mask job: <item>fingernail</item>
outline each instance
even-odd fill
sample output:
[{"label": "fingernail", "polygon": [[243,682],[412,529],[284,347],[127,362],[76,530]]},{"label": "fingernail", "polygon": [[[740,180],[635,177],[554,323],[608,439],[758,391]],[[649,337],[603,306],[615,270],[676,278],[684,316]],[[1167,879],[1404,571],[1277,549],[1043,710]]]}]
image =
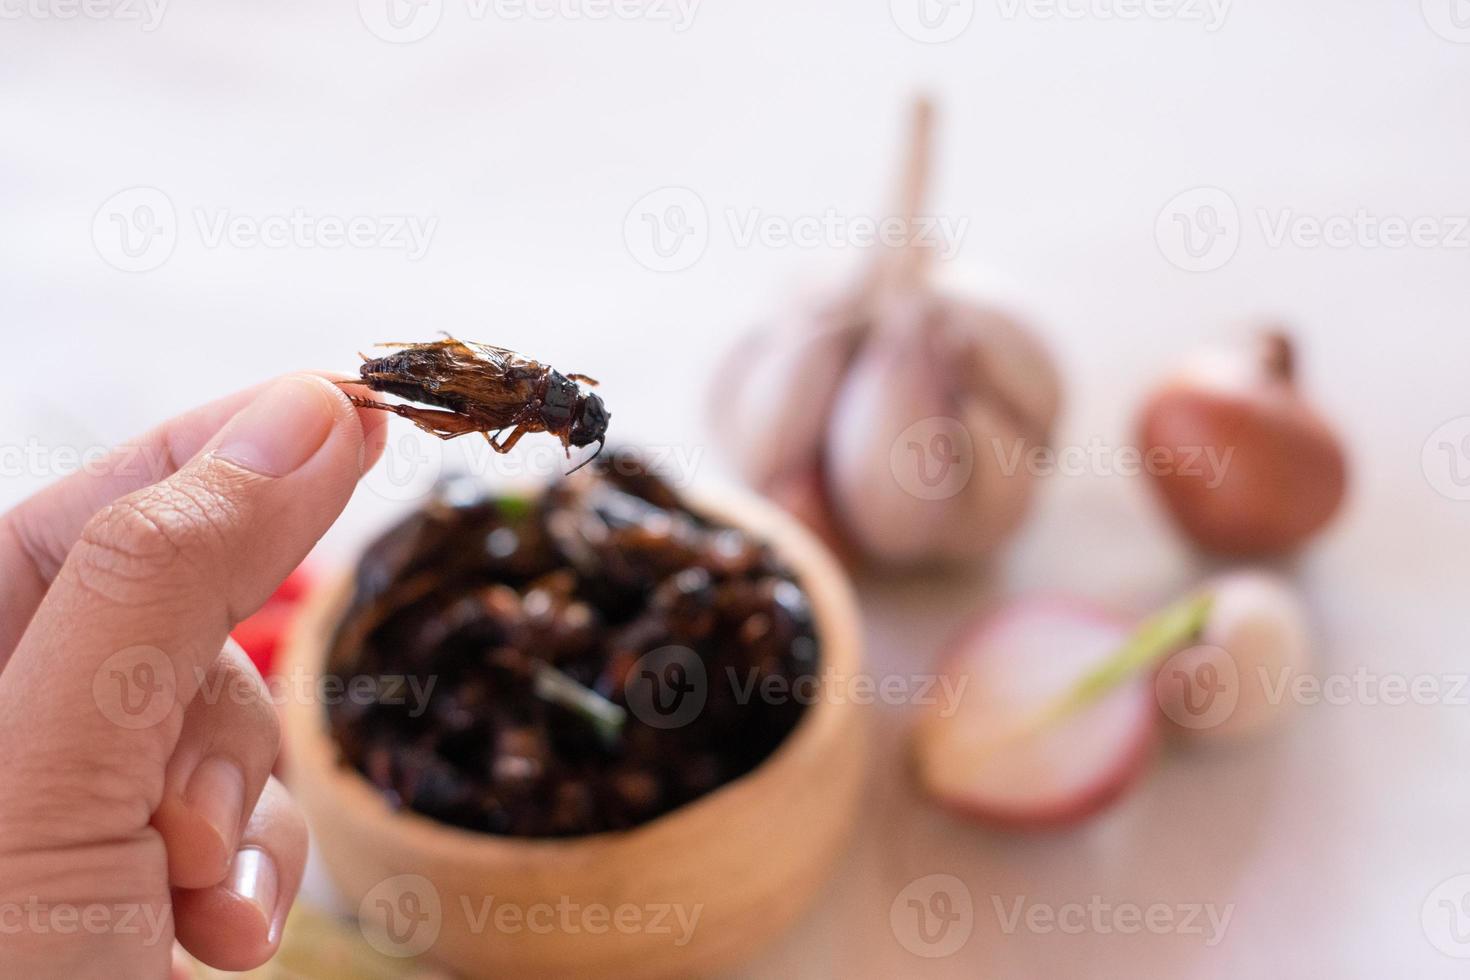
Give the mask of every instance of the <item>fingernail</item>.
[{"label": "fingernail", "polygon": [[243,772],[234,761],[220,756],[210,756],[202,761],[188,780],[183,796],[184,803],[207,822],[219,837],[227,854],[234,848],[242,816],[245,789]]},{"label": "fingernail", "polygon": [[269,933],[275,930],[275,912],[279,886],[278,872],[273,858],[264,849],[257,847],[246,847],[237,852],[231,867],[227,881],[228,890],[256,906]]},{"label": "fingernail", "polygon": [[321,383],[310,378],[291,376],[277,381],[259,395],[226,425],[214,455],[261,475],[277,477],[291,473],[307,461],[325,441],[335,421],[333,405]]}]

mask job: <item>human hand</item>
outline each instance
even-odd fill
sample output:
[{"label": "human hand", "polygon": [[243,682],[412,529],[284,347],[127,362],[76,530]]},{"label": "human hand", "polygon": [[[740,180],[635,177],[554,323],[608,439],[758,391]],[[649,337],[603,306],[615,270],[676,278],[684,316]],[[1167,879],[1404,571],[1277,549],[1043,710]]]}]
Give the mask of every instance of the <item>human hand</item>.
[{"label": "human hand", "polygon": [[260,606],[339,515],[360,476],[382,450],[384,415],[356,410],[339,390],[320,376],[296,374],[201,408],[112,453],[100,471],[74,474],[0,518],[0,961],[7,977],[167,977],[175,938],[201,961],[222,969],[249,969],[271,957],[300,882],[306,853],[305,824],[285,790],[269,775],[280,744],[275,711],[261,678],[237,646],[226,645],[229,629]]}]

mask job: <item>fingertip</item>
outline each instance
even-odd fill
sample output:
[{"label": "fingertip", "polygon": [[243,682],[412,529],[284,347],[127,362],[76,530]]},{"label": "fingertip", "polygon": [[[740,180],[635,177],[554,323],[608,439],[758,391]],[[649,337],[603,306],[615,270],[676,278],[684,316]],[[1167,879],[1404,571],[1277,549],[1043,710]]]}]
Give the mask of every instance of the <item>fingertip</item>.
[{"label": "fingertip", "polygon": [[333,387],[318,376],[299,374],[284,376],[271,383],[225,425],[217,438],[213,456],[260,475],[275,478],[286,476],[306,464],[328,440],[337,422],[335,408],[327,391]]},{"label": "fingertip", "polygon": [[198,890],[177,889],[174,894],[176,937],[192,955],[211,966],[225,970],[251,970],[268,960],[278,948],[286,918],[298,893],[309,846],[305,821],[280,783],[271,778],[248,824],[241,845],[232,858],[228,872],[218,885]]},{"label": "fingertip", "polygon": [[356,409],[363,432],[363,444],[360,469],[364,473],[371,469],[382,456],[386,446],[387,438],[388,418],[386,413],[363,409]]},{"label": "fingertip", "polygon": [[273,957],[279,946],[286,917],[295,897],[299,876],[284,876],[276,855],[267,847],[254,844],[242,847],[234,855],[225,878],[216,886],[195,890],[178,889],[174,894],[176,935],[180,943],[198,959],[215,968],[228,971],[248,971],[260,966]]},{"label": "fingertip", "polygon": [[355,384],[358,379],[336,372],[322,372],[314,375],[330,388],[339,417],[355,419],[360,441],[358,448],[359,473],[367,473],[382,455],[386,442],[387,418],[384,413],[361,408],[354,404],[342,387],[342,383]]},{"label": "fingertip", "polygon": [[176,934],[180,943],[198,959],[217,969],[232,971],[246,971],[261,966],[276,952],[280,938],[280,878],[270,854],[259,847],[246,847],[236,854],[225,881],[216,886],[197,890],[177,890],[174,895]]},{"label": "fingertip", "polygon": [[193,980],[196,976],[193,960],[181,946],[174,944],[172,955],[169,980]]},{"label": "fingertip", "polygon": [[151,823],[167,842],[169,883],[175,888],[200,889],[218,885],[224,878],[231,863],[234,835],[227,842],[218,829],[181,799],[167,796],[152,817]]}]

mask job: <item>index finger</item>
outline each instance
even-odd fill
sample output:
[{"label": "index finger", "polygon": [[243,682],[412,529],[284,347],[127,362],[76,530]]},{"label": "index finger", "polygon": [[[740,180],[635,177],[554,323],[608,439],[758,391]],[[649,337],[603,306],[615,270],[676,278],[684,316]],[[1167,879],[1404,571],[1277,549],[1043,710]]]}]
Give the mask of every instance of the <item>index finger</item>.
[{"label": "index finger", "polygon": [[[117,499],[168,477],[199,452],[239,410],[252,401],[269,382],[263,382],[190,411],[160,425],[139,438],[117,446],[95,466],[69,476],[34,495],[0,517],[0,624],[0,670],[5,664],[87,521]],[[365,445],[364,470],[374,465],[383,448],[386,417],[379,413],[359,410]],[[328,372],[311,372],[333,380],[345,380],[346,376]]]}]

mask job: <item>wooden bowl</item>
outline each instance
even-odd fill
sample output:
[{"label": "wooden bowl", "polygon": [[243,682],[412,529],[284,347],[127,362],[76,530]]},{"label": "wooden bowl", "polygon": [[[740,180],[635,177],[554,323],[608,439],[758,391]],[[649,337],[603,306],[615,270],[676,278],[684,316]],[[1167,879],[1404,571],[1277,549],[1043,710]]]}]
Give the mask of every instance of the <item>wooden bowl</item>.
[{"label": "wooden bowl", "polygon": [[[626,831],[544,840],[491,836],[447,825],[413,813],[393,810],[359,772],[339,764],[320,698],[290,698],[285,715],[285,755],[289,783],[307,816],[326,867],[364,924],[365,936],[382,951],[402,955],[423,954],[469,977],[662,978],[700,975],[730,967],[788,928],[812,900],[843,850],[855,813],[866,753],[862,711],[839,688],[861,669],[859,619],[847,579],[829,553],[801,525],[751,494],[695,494],[692,509],[763,538],[788,564],[812,601],[820,653],[819,692],[784,743],[751,773],[647,824]],[[331,636],[348,600],[352,583],[344,578],[310,596],[288,642],[284,667],[288,678],[321,676]]]}]

